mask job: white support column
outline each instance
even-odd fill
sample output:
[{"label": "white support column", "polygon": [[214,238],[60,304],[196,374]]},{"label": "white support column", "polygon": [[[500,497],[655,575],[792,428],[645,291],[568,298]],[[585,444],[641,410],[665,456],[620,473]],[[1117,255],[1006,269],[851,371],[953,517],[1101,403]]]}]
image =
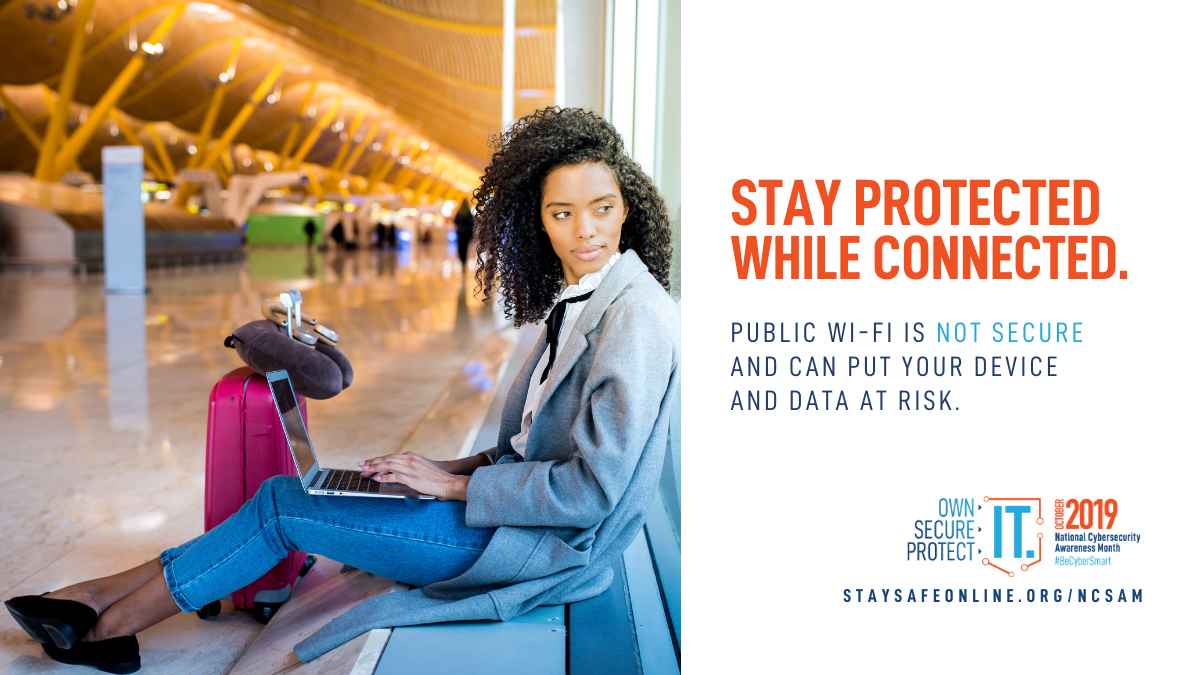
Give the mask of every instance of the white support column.
[{"label": "white support column", "polygon": [[657,112],[659,97],[658,84],[659,64],[658,60],[659,20],[659,0],[637,0],[636,25],[636,60],[635,71],[632,157],[641,165],[644,172],[653,179],[657,179],[656,162],[658,145],[656,131],[658,120]]},{"label": "white support column", "polygon": [[565,36],[566,27],[563,0],[556,0],[555,49],[555,105],[561,108],[566,107],[565,75],[566,71]]},{"label": "white support column", "polygon": [[560,0],[561,13],[557,33],[560,59],[556,82],[556,100],[560,106],[587,109],[608,118],[608,110],[606,106],[606,92],[608,85],[608,28],[602,30],[610,21],[609,4],[602,0]]},{"label": "white support column", "polygon": [[627,149],[631,154],[634,146],[634,132],[637,31],[637,0],[613,0],[613,12],[611,50],[611,67],[609,107],[609,120],[621,135],[624,140]]},{"label": "white support column", "polygon": [[102,150],[104,197],[104,220],[103,224],[105,269],[105,290],[109,293],[145,294],[145,238],[144,209],[141,199],[141,185],[143,177],[143,148],[139,146],[105,146]]},{"label": "white support column", "polygon": [[516,0],[504,0],[503,10],[502,81],[502,123],[505,130],[514,120],[515,70],[515,27]]},{"label": "white support column", "polygon": [[655,179],[667,203],[674,223],[679,217],[681,190],[681,87],[681,0],[660,0],[661,5],[658,53],[658,90]]},{"label": "white support column", "polygon": [[661,0],[662,8],[660,27],[659,62],[659,97],[657,142],[659,146],[656,173],[656,181],[668,207],[672,225],[672,239],[671,290],[673,297],[679,298],[681,294],[681,196],[682,178],[681,155],[682,146],[681,137],[681,14],[682,0]]}]

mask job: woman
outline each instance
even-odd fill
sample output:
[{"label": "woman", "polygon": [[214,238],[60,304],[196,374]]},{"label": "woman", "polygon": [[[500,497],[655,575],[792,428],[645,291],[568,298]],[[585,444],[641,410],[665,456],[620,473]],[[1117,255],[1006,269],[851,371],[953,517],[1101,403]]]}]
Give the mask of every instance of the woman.
[{"label": "woman", "polygon": [[648,178],[624,152],[622,141],[610,124],[583,110],[545,109],[519,121],[493,143],[496,151],[477,191],[478,287],[486,299],[497,282],[503,290],[503,303],[517,326],[547,318],[545,336],[518,374],[506,400],[497,447],[466,459],[438,463],[407,452],[359,462],[365,476],[384,482],[401,482],[439,498],[437,503],[307,496],[294,477],[272,477],[235,515],[206,534],[128,572],[71,586],[41,597],[25,596],[6,603],[20,624],[58,661],[92,665],[108,672],[133,672],[140,664],[135,633],[180,611],[192,611],[253,581],[293,549],[319,554],[419,588],[365,600],[296,646],[296,655],[307,662],[370,629],[445,621],[511,618],[539,605],[579,601],[602,593],[612,580],[611,564],[634,539],[656,490],[667,439],[669,410],[678,394],[679,335],[677,310],[665,291],[670,257],[669,228],[664,203]]}]

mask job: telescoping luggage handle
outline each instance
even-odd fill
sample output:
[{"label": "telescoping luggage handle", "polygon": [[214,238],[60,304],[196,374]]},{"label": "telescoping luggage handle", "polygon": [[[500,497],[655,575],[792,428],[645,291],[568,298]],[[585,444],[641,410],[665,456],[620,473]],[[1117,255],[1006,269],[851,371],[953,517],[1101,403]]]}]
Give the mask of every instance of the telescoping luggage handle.
[{"label": "telescoping luggage handle", "polygon": [[309,346],[315,345],[318,341],[335,347],[339,338],[338,334],[301,311],[302,297],[298,291],[293,290],[280,294],[278,303],[267,301],[262,305],[262,313],[264,317],[284,327],[287,333],[297,340]]},{"label": "telescoping luggage handle", "polygon": [[[314,345],[317,341],[316,337],[300,328],[300,319],[302,299],[299,290],[290,290],[279,295],[280,302],[286,310],[286,320],[284,324],[287,334],[307,345]],[[293,321],[293,312],[295,316]]]}]

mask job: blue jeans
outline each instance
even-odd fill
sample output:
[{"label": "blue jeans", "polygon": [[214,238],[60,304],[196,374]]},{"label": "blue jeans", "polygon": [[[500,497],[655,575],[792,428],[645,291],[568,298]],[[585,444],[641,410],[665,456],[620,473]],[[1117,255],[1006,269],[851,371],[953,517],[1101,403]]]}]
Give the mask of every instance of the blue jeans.
[{"label": "blue jeans", "polygon": [[276,476],[264,482],[254,497],[228,519],[205,534],[160,555],[167,585],[181,611],[192,612],[258,579],[294,549],[324,556],[374,574],[419,587],[460,575],[477,560],[496,529],[465,526],[465,503],[398,499],[318,496],[307,495],[295,476]]}]

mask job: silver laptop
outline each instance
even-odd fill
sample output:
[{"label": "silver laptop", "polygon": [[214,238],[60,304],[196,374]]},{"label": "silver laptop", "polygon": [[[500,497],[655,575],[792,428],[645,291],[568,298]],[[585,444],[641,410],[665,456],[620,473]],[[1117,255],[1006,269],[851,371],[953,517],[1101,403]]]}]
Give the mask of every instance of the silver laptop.
[{"label": "silver laptop", "polygon": [[362,476],[362,470],[322,469],[318,464],[286,370],[267,372],[267,379],[303,486],[308,494],[318,495],[371,497],[434,499],[433,495],[425,495],[401,483],[382,483]]}]

